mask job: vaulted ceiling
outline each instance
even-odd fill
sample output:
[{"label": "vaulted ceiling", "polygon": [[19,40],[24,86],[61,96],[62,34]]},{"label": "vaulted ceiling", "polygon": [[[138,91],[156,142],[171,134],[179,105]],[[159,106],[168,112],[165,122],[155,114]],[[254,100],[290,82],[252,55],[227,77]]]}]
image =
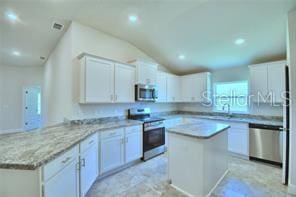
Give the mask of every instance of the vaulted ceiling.
[{"label": "vaulted ceiling", "polygon": [[[284,59],[286,55],[286,23],[287,13],[296,6],[296,0],[168,0],[157,0],[153,1],[143,0],[15,0],[4,1],[0,1],[1,22],[0,37],[0,56],[1,64],[26,66],[27,65],[43,65],[45,60],[41,60],[40,56],[48,57],[50,53],[64,32],[58,32],[50,28],[54,21],[63,23],[66,29],[72,19],[127,41],[139,48],[158,62],[176,73],[186,73],[194,70],[217,69],[228,67],[239,66],[267,61]],[[10,10],[18,14],[19,21],[12,23],[6,19],[6,15]],[[138,21],[134,23],[129,22],[128,18],[131,14],[138,16]],[[237,46],[234,42],[239,38],[245,39],[245,43]],[[23,54],[18,57],[11,52],[17,49]],[[185,59],[180,59],[179,55],[184,55]]]}]

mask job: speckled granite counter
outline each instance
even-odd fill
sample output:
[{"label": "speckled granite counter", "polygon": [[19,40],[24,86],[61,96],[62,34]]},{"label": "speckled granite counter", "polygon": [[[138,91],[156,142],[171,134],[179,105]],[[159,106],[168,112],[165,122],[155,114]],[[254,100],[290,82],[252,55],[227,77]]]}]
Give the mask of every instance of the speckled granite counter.
[{"label": "speckled granite counter", "polygon": [[55,158],[87,137],[93,133],[99,131],[142,124],[142,122],[133,120],[119,120],[115,121],[100,122],[99,124],[65,124],[33,131],[31,132],[25,132],[6,134],[0,135],[0,168],[11,169],[15,169],[32,170],[36,169],[42,165],[47,163]]},{"label": "speckled granite counter", "polygon": [[[165,119],[169,119],[180,118],[184,117],[185,118],[207,119],[210,120],[227,121],[238,122],[247,123],[262,124],[266,125],[283,126],[283,121],[281,117],[266,116],[250,115],[236,115],[234,114],[230,116],[226,114],[216,113],[201,113],[181,112],[177,112],[179,113],[169,114],[171,113],[163,114],[158,114],[158,116],[160,116]],[[220,114],[222,115],[217,115]]]},{"label": "speckled granite counter", "polygon": [[168,132],[182,135],[192,137],[203,139],[207,139],[212,137],[224,131],[229,128],[230,128],[230,125],[220,123],[216,123],[204,121],[199,120],[201,121],[196,121],[193,123],[188,123],[179,125],[175,127],[170,128],[167,130]]}]

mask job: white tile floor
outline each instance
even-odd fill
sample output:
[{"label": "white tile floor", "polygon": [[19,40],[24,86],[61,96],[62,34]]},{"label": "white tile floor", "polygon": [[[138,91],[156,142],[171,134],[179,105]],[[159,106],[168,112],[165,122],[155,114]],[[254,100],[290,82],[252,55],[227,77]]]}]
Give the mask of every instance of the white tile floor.
[{"label": "white tile floor", "polygon": [[[172,188],[167,182],[167,160],[164,154],[148,161],[138,164],[106,178],[95,182],[87,196],[90,197],[110,197],[114,196],[118,197],[125,196],[131,197],[135,196],[152,197],[162,196],[173,197],[186,196]],[[211,196],[214,197],[221,196],[226,197],[267,197],[272,196],[276,197],[291,196],[287,194],[287,187],[281,184],[281,174],[282,170],[278,168],[255,162],[248,161],[232,157],[229,158],[229,172],[227,175],[215,190]]]}]

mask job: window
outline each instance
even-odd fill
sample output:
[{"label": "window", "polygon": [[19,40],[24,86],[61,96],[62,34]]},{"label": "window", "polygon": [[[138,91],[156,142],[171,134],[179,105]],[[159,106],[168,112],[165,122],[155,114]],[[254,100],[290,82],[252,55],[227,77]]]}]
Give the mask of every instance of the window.
[{"label": "window", "polygon": [[214,107],[215,111],[222,111],[227,112],[229,106],[231,112],[235,112],[242,113],[248,112],[248,82],[246,81],[235,81],[233,82],[215,83],[214,86]]}]

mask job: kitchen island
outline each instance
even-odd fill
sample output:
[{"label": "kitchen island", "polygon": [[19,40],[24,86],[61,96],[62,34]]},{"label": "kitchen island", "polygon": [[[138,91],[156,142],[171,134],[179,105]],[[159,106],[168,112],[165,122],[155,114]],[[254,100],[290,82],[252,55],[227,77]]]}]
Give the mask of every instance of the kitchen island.
[{"label": "kitchen island", "polygon": [[216,186],[223,178],[226,174],[228,170],[227,147],[228,143],[227,138],[227,131],[230,126],[225,124],[209,122],[202,120],[182,124],[178,126],[168,129],[168,164],[169,172],[168,176],[172,186],[177,189],[190,196],[209,196]]}]

